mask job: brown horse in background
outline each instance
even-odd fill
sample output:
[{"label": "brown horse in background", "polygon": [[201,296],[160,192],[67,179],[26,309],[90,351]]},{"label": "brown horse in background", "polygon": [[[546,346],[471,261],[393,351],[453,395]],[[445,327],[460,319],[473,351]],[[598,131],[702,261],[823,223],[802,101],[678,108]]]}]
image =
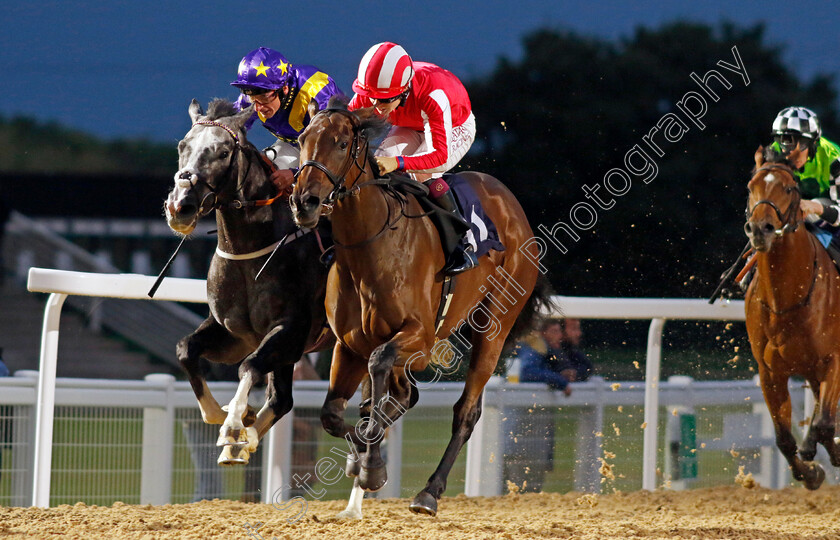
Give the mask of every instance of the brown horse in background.
[{"label": "brown horse in background", "polygon": [[[825,446],[833,466],[840,466],[840,447],[834,441],[835,419],[840,391],[840,277],[829,255],[814,235],[806,230],[800,205],[801,195],[793,169],[785,162],[766,162],[761,146],[755,153],[755,173],[749,184],[746,233],[757,254],[757,272],[746,294],[746,324],[753,354],[757,361],[762,389],[776,431],[776,444],[789,463],[795,479],[803,482],[808,489],[818,489],[825,477],[825,471],[814,461],[817,442]],[[808,431],[798,457],[796,442],[791,432],[791,403],[787,380],[793,375],[804,376],[814,394],[816,403]],[[796,153],[791,153],[791,161],[795,161]]]},{"label": "brown horse in background", "polygon": [[[446,338],[459,341],[471,354],[463,393],[455,405],[451,439],[439,465],[410,506],[412,511],[435,515],[450,470],[481,414],[481,396],[515,323],[528,325],[545,293],[537,287],[538,275],[537,258],[522,248],[533,235],[527,217],[510,191],[494,178],[478,172],[461,173],[481,199],[485,212],[495,224],[506,252],[492,251],[480,260],[480,266],[459,276],[446,316],[436,330],[436,317],[441,300],[444,259],[438,232],[429,219],[417,219],[424,213],[415,197],[398,193],[392,180],[377,178],[370,144],[389,126],[369,109],[353,113],[333,106],[319,113],[301,136],[301,168],[290,200],[296,222],[305,228],[317,225],[325,205],[332,208],[332,226],[337,248],[336,261],[329,275],[326,302],[328,320],[338,340],[334,350],[329,389],[321,417],[325,429],[334,436],[347,438],[359,447],[360,460],[348,455],[348,476],[358,475],[357,486],[372,492],[383,486],[388,478],[378,445],[385,429],[417,401],[418,392],[410,371],[421,371],[432,362],[453,366],[462,355]],[[344,422],[344,410],[365,375],[371,378],[372,405],[364,434]],[[408,189],[423,190],[422,184],[411,181]]]}]

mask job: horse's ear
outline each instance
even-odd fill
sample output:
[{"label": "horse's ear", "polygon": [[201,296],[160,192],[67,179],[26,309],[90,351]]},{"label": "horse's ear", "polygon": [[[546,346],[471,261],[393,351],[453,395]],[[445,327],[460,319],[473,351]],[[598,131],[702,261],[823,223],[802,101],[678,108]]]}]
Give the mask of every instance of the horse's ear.
[{"label": "horse's ear", "polygon": [[755,165],[756,169],[761,167],[765,161],[764,150],[764,146],[759,146],[754,155]]},{"label": "horse's ear", "polygon": [[310,100],[307,110],[309,117],[312,118],[319,112],[320,108],[318,103],[313,99],[314,100]]},{"label": "horse's ear", "polygon": [[369,107],[358,109],[354,111],[357,116],[362,123],[364,123],[371,118],[371,116],[375,114],[374,107]]},{"label": "horse's ear", "polygon": [[799,159],[800,155],[802,154],[805,149],[802,146],[801,141],[797,143],[796,148],[789,153],[787,159],[789,163],[796,163]]},{"label": "horse's ear", "polygon": [[236,114],[231,118],[231,127],[236,130],[240,131],[243,130],[245,124],[248,119],[253,115],[254,111],[253,104],[245,109],[242,110]]},{"label": "horse's ear", "polygon": [[193,124],[199,120],[204,113],[199,102],[194,98],[191,102],[188,109],[189,115],[191,119]]}]

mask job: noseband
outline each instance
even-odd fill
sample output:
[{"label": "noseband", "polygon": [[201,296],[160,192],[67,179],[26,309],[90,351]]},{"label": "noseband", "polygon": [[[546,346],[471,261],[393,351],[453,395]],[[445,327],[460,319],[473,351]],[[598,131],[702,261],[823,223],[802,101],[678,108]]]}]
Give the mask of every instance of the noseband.
[{"label": "noseband", "polygon": [[359,165],[359,156],[367,157],[369,146],[369,140],[360,132],[360,122],[358,116],[352,112],[342,108],[328,107],[318,112],[316,116],[323,114],[338,113],[349,119],[353,127],[353,138],[347,158],[342,165],[339,173],[334,173],[324,164],[315,160],[307,160],[301,163],[299,168],[295,175],[295,183],[305,167],[313,167],[324,173],[332,184],[333,188],[324,200],[323,205],[330,209],[337,202],[345,197],[348,192],[345,187],[346,177],[354,166],[359,171],[353,182],[355,183],[365,171],[364,163]]},{"label": "noseband", "polygon": [[[801,200],[801,192],[798,185],[785,187],[786,193],[790,194],[795,192],[797,194],[792,198],[785,215],[774,202],[768,199],[762,199],[756,202],[752,209],[748,209],[746,213],[746,219],[748,223],[755,210],[761,205],[769,205],[775,212],[777,217],[783,227],[774,231],[777,236],[781,236],[788,232],[795,232],[803,220],[796,219],[799,208],[799,203]],[[794,177],[793,169],[781,163],[764,164],[756,172],[769,171],[777,169],[784,171]]]},{"label": "noseband", "polygon": [[[230,173],[241,149],[241,145],[239,135],[230,127],[218,122],[207,120],[199,120],[192,125],[203,125],[221,128],[229,134],[233,139],[235,144],[232,157],[225,172],[225,180],[219,188],[215,188],[202,178],[196,175],[196,183],[200,183],[208,189],[210,193],[206,194],[200,203],[197,215],[197,219],[209,213],[220,206],[219,200],[219,192],[223,190],[227,185],[231,177]],[[214,203],[205,210],[204,207],[206,201],[212,195]],[[191,186],[195,189],[195,183]]]}]

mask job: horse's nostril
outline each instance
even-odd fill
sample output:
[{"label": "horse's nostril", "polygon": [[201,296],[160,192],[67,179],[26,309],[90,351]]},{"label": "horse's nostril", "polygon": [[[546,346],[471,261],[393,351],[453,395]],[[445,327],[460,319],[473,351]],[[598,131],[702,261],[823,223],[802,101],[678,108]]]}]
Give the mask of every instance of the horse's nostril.
[{"label": "horse's nostril", "polygon": [[306,198],[304,202],[304,206],[307,208],[314,208],[320,205],[320,200],[317,196],[311,195]]},{"label": "horse's nostril", "polygon": [[749,235],[750,234],[752,233],[752,227],[750,222],[746,222],[744,226],[745,233]]},{"label": "horse's nostril", "polygon": [[180,205],[177,209],[177,214],[189,215],[194,215],[197,211],[197,206],[191,203],[189,203]]},{"label": "horse's nostril", "polygon": [[191,178],[192,174],[189,172],[187,171],[183,171],[185,172],[181,172],[178,177],[180,179],[187,180]]},{"label": "horse's nostril", "polygon": [[770,223],[765,223],[763,227],[763,232],[767,233],[768,234],[772,233],[775,231],[775,227]]}]

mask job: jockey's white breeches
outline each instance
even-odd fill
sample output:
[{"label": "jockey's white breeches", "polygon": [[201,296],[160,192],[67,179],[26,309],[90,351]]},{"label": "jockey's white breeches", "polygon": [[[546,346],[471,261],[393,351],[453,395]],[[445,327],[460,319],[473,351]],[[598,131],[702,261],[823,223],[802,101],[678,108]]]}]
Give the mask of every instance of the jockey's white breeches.
[{"label": "jockey's white breeches", "polygon": [[[390,157],[424,154],[433,151],[431,133],[427,131],[423,132],[403,127],[393,126],[377,151],[375,155]],[[472,112],[467,120],[462,124],[453,128],[449,143],[448,159],[443,165],[430,169],[410,172],[409,175],[416,180],[423,181],[433,178],[438,178],[451,169],[461,160],[474,142],[476,130],[475,118]]]}]

